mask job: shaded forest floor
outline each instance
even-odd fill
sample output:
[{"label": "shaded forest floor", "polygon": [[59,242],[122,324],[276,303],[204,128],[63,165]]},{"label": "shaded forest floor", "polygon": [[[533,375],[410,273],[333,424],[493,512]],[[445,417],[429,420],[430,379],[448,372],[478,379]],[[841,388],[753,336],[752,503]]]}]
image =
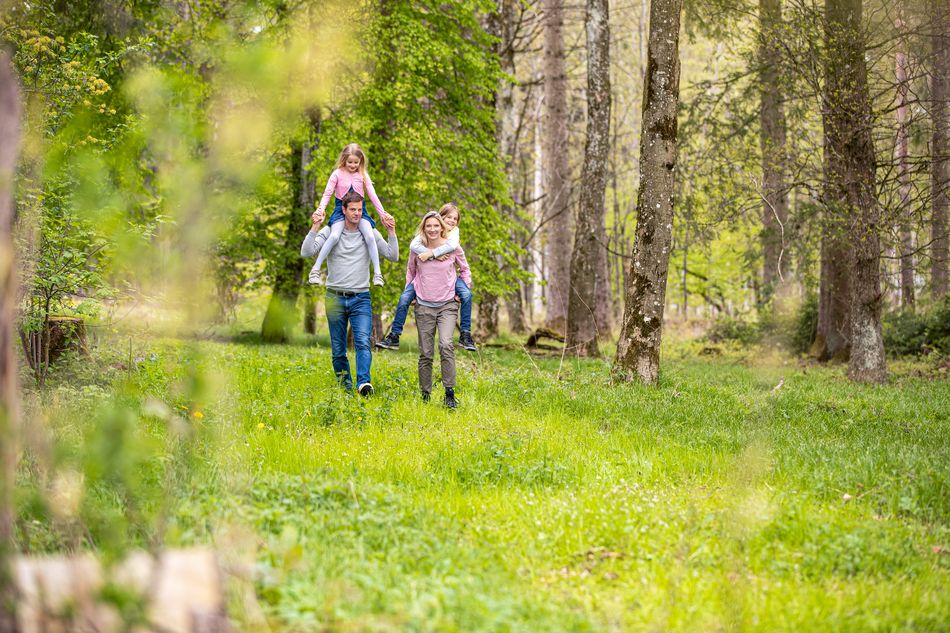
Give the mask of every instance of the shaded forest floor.
[{"label": "shaded forest floor", "polygon": [[[214,543],[226,561],[232,615],[241,629],[295,631],[876,630],[945,630],[950,615],[950,381],[933,379],[914,364],[898,365],[890,385],[873,388],[849,384],[841,367],[814,367],[766,350],[732,350],[702,357],[699,344],[677,344],[666,352],[661,388],[608,385],[608,364],[485,347],[477,355],[458,351],[460,410],[443,410],[439,389],[428,406],[417,397],[415,344],[405,337],[402,351],[374,354],[374,398],[348,397],[333,384],[327,340],[320,337],[305,344],[270,346],[244,342],[111,338],[94,360],[58,373],[45,393],[27,392],[26,413],[51,428],[52,443],[35,440],[20,473],[20,548],[35,552],[94,546],[106,553],[162,541],[171,544]],[[54,483],[79,472],[86,492],[75,500]]]}]

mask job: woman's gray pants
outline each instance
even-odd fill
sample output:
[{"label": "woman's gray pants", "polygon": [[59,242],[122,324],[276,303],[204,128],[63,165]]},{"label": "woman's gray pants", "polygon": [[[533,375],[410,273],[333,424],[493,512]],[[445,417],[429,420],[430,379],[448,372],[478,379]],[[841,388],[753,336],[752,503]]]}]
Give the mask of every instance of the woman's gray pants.
[{"label": "woman's gray pants", "polygon": [[420,354],[418,364],[419,383],[421,391],[430,393],[432,384],[432,370],[434,354],[434,337],[438,330],[440,360],[443,386],[447,388],[455,388],[456,371],[453,338],[456,325],[458,310],[457,304],[454,300],[438,308],[429,307],[417,304],[415,308],[415,321],[417,326]]}]

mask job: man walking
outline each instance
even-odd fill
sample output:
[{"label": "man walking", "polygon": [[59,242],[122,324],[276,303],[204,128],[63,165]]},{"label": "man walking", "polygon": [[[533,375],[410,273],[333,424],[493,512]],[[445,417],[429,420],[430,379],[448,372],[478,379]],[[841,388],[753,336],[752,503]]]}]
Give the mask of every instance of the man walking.
[{"label": "man walking", "polygon": [[[352,191],[343,196],[344,229],[339,241],[327,258],[326,300],[325,304],[331,343],[333,369],[340,383],[348,390],[352,389],[352,378],[346,353],[347,341],[347,324],[351,325],[356,351],[356,369],[357,391],[365,397],[373,393],[370,374],[372,359],[370,341],[372,326],[372,314],[370,296],[369,254],[359,228],[363,199],[360,194]],[[313,224],[301,247],[301,256],[308,258],[315,257],[329,236],[329,227],[320,228],[325,214],[319,210],[312,215]],[[382,221],[387,230],[389,240],[384,240],[379,232],[374,231],[380,256],[394,262],[398,261],[399,251],[394,219],[385,217]]]}]

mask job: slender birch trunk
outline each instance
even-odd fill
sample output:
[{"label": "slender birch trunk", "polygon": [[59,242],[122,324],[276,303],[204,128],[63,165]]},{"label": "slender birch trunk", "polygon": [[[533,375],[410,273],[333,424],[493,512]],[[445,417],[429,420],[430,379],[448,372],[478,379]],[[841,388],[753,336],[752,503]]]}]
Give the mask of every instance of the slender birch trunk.
[{"label": "slender birch trunk", "polygon": [[762,211],[763,283],[762,301],[767,301],[772,295],[776,284],[784,281],[789,269],[789,258],[785,251],[786,241],[785,229],[788,217],[786,126],[782,84],[779,74],[782,13],[780,0],[759,0],[760,37],[759,47],[760,83],[760,140],[762,171],[762,190],[763,204]]},{"label": "slender birch trunk", "polygon": [[607,177],[611,99],[610,92],[609,18],[607,0],[587,0],[586,24],[588,57],[587,64],[587,134],[578,219],[571,265],[572,290],[569,302],[566,345],[575,355],[598,356],[599,323],[597,316],[599,295],[597,282],[602,286],[609,282],[604,273],[606,268],[605,225],[605,194]]},{"label": "slender birch trunk", "polygon": [[936,300],[948,293],[948,248],[950,244],[948,237],[948,207],[950,203],[950,129],[950,55],[950,7],[945,0],[931,0],[931,14],[934,26],[932,38],[933,56],[932,85],[932,175],[931,257],[932,263],[931,281],[932,295]]},{"label": "slender birch trunk", "polygon": [[544,115],[543,120],[544,166],[548,262],[547,291],[547,325],[553,329],[564,331],[567,317],[570,283],[571,223],[570,203],[571,193],[568,154],[569,149],[566,90],[566,74],[563,35],[563,0],[544,0]]},{"label": "slender birch trunk", "polygon": [[672,236],[674,173],[677,156],[677,111],[679,99],[679,32],[683,0],[651,0],[650,25],[641,135],[640,182],[637,226],[632,260],[627,277],[625,309],[614,371],[624,381],[637,380],[646,384],[657,384],[659,375],[659,365],[666,286]]},{"label": "slender birch trunk", "polygon": [[[897,106],[896,110],[897,128],[896,155],[900,201],[900,207],[898,212],[900,247],[900,274],[901,304],[904,309],[913,310],[915,303],[913,241],[910,224],[911,210],[910,206],[911,184],[910,168],[908,163],[909,143],[908,135],[909,109],[907,102],[908,88],[908,61],[906,49],[906,40],[902,37],[895,56],[895,70],[897,86]],[[899,33],[905,29],[900,7],[896,24]]]}]

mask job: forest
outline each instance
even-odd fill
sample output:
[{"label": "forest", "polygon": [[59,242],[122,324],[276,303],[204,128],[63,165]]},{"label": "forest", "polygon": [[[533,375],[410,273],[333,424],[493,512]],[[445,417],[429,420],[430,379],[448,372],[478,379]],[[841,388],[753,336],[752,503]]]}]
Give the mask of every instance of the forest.
[{"label": "forest", "polygon": [[950,0],[0,0],[0,631],[332,631],[947,630],[950,614]]}]

